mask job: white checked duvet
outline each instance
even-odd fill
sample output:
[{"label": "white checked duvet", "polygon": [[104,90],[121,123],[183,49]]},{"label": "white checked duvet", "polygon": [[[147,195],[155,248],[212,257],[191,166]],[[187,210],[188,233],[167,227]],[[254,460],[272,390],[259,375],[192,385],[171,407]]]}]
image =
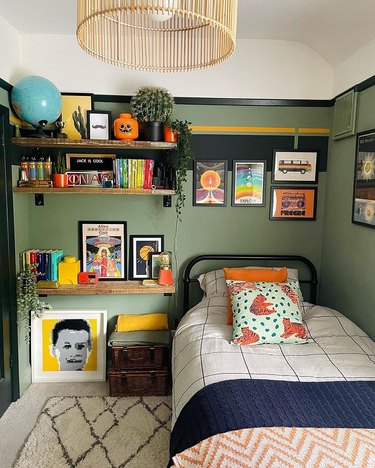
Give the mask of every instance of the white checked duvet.
[{"label": "white checked duvet", "polygon": [[303,317],[313,342],[305,344],[260,345],[240,347],[231,343],[232,335],[232,326],[227,326],[227,298],[219,296],[204,299],[184,316],[176,332],[173,343],[172,369],[173,377],[173,424],[184,406],[195,393],[205,386],[215,382],[231,379],[259,379],[307,381],[375,380],[375,343],[356,325],[337,311],[325,307],[304,303],[304,312]]}]

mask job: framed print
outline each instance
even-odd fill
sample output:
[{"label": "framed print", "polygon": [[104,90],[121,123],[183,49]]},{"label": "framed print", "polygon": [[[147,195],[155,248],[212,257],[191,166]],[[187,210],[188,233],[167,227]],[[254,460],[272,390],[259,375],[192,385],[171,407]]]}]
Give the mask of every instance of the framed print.
[{"label": "framed print", "polygon": [[97,272],[99,280],[126,280],[126,260],[127,256],[126,247],[126,222],[113,222],[105,221],[101,222],[91,221],[79,221],[80,256],[82,263],[82,271],[87,272]]},{"label": "framed print", "polygon": [[270,214],[270,220],[282,220],[286,219],[293,220],[316,220],[316,211],[317,189],[316,187],[271,187]]},{"label": "framed print", "polygon": [[318,176],[317,165],[318,153],[314,151],[284,150],[274,150],[273,158],[272,183],[291,183],[312,184],[317,183]]},{"label": "framed print", "polygon": [[265,195],[266,175],[267,161],[242,161],[233,161],[232,184],[232,206],[265,206]]},{"label": "framed print", "polygon": [[149,270],[150,278],[153,279],[158,279],[160,267],[160,261],[159,256],[161,252],[151,252],[149,256]]},{"label": "framed print", "polygon": [[129,271],[129,279],[134,280],[150,278],[149,262],[150,254],[155,253],[162,252],[164,248],[164,235],[131,235],[130,238]]},{"label": "framed print", "polygon": [[216,161],[210,160],[196,161],[194,163],[193,186],[193,206],[226,206],[227,164],[227,160]]},{"label": "framed print", "polygon": [[352,219],[353,223],[369,227],[375,228],[375,129],[357,134],[356,155],[355,161],[354,178],[353,198]]},{"label": "framed print", "polygon": [[107,311],[92,309],[88,310],[46,310],[41,318],[33,316],[31,326],[31,342],[32,382],[73,382],[106,381],[106,341]]},{"label": "framed print", "polygon": [[111,135],[111,130],[112,120],[110,111],[87,111],[87,135],[88,139],[98,139],[109,140]]},{"label": "framed print", "polygon": [[76,93],[68,94],[62,93],[62,108],[61,121],[63,122],[64,126],[62,131],[67,134],[68,138],[77,140],[82,139],[87,139],[87,111],[91,110],[93,105],[93,94],[82,94]]}]

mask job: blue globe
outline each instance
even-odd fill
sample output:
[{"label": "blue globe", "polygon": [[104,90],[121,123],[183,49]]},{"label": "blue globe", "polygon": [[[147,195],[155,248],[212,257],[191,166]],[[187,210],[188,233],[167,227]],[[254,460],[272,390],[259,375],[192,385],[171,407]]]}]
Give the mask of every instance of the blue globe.
[{"label": "blue globe", "polygon": [[11,94],[11,99],[12,105],[15,111],[20,118],[35,127],[42,127],[48,123],[55,122],[61,113],[62,101],[60,92],[56,86],[49,80],[40,76],[27,76],[16,83],[13,88]]}]

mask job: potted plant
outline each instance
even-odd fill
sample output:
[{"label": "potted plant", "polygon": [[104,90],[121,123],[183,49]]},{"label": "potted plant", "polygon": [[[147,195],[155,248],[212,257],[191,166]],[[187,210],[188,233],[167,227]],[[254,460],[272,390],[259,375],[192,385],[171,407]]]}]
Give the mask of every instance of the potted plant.
[{"label": "potted plant", "polygon": [[66,174],[66,170],[65,157],[63,156],[61,151],[59,151],[57,155],[56,160],[53,165],[53,171],[52,175],[53,185],[56,188],[63,188],[68,187],[68,175]]},{"label": "potted plant", "polygon": [[145,141],[163,141],[163,125],[169,118],[173,112],[174,104],[174,98],[167,89],[158,87],[145,86],[138,89],[137,93],[131,98],[130,105],[132,115],[144,128]]},{"label": "potted plant", "polygon": [[30,339],[30,328],[29,323],[30,315],[31,313],[31,317],[42,317],[45,310],[52,307],[48,304],[44,303],[38,296],[36,287],[35,274],[29,265],[26,269],[20,272],[17,277],[16,298],[17,296],[17,322],[19,326],[25,327],[25,339],[28,343]]},{"label": "potted plant", "polygon": [[176,130],[172,130],[172,122],[169,118],[164,124],[163,131],[163,135],[165,143],[166,142],[177,143],[178,133]]},{"label": "potted plant", "polygon": [[191,147],[190,140],[191,135],[190,122],[176,119],[177,120],[172,121],[170,127],[172,132],[176,132],[178,136],[177,139],[177,156],[172,163],[176,173],[176,200],[175,205],[177,217],[177,221],[182,221],[182,210],[185,204],[186,197],[183,189],[183,185],[187,180],[187,173],[190,163],[194,158]]}]

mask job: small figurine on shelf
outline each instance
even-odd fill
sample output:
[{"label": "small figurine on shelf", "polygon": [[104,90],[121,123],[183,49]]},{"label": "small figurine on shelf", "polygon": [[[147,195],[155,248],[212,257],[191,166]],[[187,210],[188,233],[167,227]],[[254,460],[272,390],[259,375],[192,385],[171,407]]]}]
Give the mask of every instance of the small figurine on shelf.
[{"label": "small figurine on shelf", "polygon": [[64,188],[68,187],[68,174],[66,174],[66,171],[65,158],[61,151],[59,151],[57,155],[56,161],[53,166],[53,175],[52,173],[53,186],[56,188]]},{"label": "small figurine on shelf", "polygon": [[55,125],[58,129],[58,133],[56,137],[59,139],[64,139],[68,138],[68,135],[65,133],[63,133],[63,129],[65,128],[66,124],[61,119],[61,115],[58,120],[55,123]]}]

